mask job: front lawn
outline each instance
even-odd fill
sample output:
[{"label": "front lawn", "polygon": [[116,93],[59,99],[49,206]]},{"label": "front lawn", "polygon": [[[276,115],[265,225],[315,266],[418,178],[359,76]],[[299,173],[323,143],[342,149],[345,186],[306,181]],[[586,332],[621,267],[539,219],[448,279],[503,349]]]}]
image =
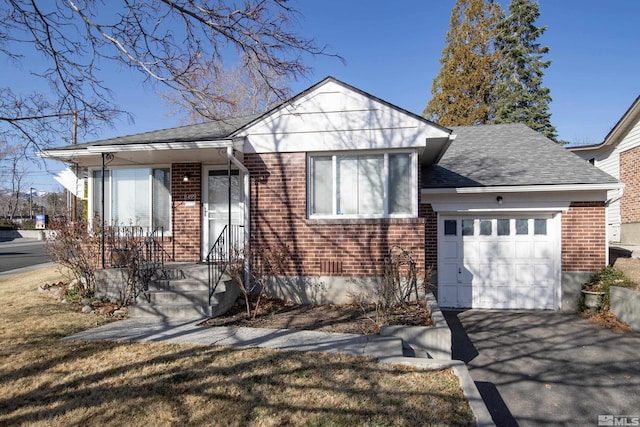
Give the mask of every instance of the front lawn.
[{"label": "front lawn", "polygon": [[0,278],[0,425],[104,425],[123,426],[149,425],[318,426],[386,425],[403,426],[426,425],[472,425],[475,421],[454,374],[450,370],[424,371],[381,364],[374,360],[344,355],[158,343],[68,342],[59,339],[73,333],[108,322],[106,317],[79,313],[79,306],[61,303],[37,290],[38,286],[62,279],[53,267],[17,276]]}]

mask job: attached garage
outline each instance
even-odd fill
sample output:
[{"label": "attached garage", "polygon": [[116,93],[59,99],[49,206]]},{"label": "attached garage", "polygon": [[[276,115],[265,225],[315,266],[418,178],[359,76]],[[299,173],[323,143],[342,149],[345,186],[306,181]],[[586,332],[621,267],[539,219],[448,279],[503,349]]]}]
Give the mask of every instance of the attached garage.
[{"label": "attached garage", "polygon": [[561,251],[558,215],[545,215],[538,213],[529,215],[440,215],[438,225],[438,296],[440,305],[444,307],[462,308],[551,309],[559,308],[560,268]]}]

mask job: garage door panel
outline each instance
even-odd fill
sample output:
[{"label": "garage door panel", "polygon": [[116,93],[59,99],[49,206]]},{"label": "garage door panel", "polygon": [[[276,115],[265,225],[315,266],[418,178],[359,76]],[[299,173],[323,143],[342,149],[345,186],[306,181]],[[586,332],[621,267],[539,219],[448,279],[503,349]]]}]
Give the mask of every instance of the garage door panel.
[{"label": "garage door panel", "polygon": [[507,284],[513,281],[512,264],[508,263],[495,263],[493,269],[492,274],[494,282],[501,284]]},{"label": "garage door panel", "polygon": [[474,292],[474,307],[479,308],[510,308],[510,304],[512,292],[510,287],[506,286],[495,286],[491,285],[483,287],[481,292]]},{"label": "garage door panel", "polygon": [[520,259],[527,259],[531,258],[531,252],[532,254],[531,246],[531,242],[528,240],[520,241],[516,241],[515,246],[515,258]]},{"label": "garage door panel", "polygon": [[456,260],[456,262],[446,262],[442,263],[438,273],[438,277],[440,278],[443,283],[456,283],[457,285],[458,279],[458,274],[459,264]]},{"label": "garage door panel", "polygon": [[[476,264],[466,265],[464,271],[468,272],[471,279],[471,283],[475,285],[479,283],[490,282],[492,278],[492,272],[489,263],[480,263],[476,260]],[[463,284],[465,278],[462,278]]]},{"label": "garage door panel", "polygon": [[[446,306],[482,308],[501,308],[554,309],[556,302],[556,291],[559,284],[558,268],[560,260],[559,244],[560,236],[556,229],[558,221],[549,221],[548,217],[539,217],[546,225],[545,229],[533,227],[538,216],[533,215],[524,220],[525,214],[517,217],[509,218],[507,227],[506,217],[491,218],[486,216],[470,217],[457,217],[458,230],[462,230],[461,221],[473,222],[475,226],[475,233],[462,235],[460,231],[454,236],[449,235],[445,238],[458,242],[456,255],[458,259],[454,262],[453,258],[439,257],[439,268],[445,270],[446,282],[457,288],[457,292],[447,288]],[[492,224],[490,229],[487,225],[485,232],[481,233],[481,223]],[[455,284],[450,278],[456,277]]]},{"label": "garage door panel", "polygon": [[463,255],[464,259],[473,260],[478,259],[480,255],[479,242],[465,239],[463,243]]},{"label": "garage door panel", "polygon": [[459,246],[458,242],[454,241],[447,241],[442,243],[441,248],[441,252],[444,259],[458,259],[458,246]]},{"label": "garage door panel", "polygon": [[548,242],[534,241],[533,248],[534,248],[533,253],[533,257],[536,259],[552,259],[552,248],[550,248]]},{"label": "garage door panel", "polygon": [[463,285],[458,287],[458,295],[457,293],[459,303],[457,307],[470,307],[473,301],[473,297],[472,286]]},{"label": "garage door panel", "polygon": [[[535,289],[535,300],[540,303],[541,306],[539,308],[549,309],[554,309],[554,295],[552,287],[539,287]],[[537,308],[539,307],[535,307],[533,308]]]},{"label": "garage door panel", "polygon": [[514,275],[515,283],[524,283],[528,284],[533,282],[535,278],[533,265],[528,264],[515,264],[515,273]]},{"label": "garage door panel", "polygon": [[548,283],[552,277],[552,266],[546,263],[542,264],[542,263],[535,264],[533,269],[534,271],[534,279],[533,284]]},{"label": "garage door panel", "polygon": [[457,284],[449,285],[444,284],[439,286],[438,290],[438,294],[439,304],[443,307],[451,307],[455,308],[462,307],[461,302],[458,296],[458,292],[459,292]]},{"label": "garage door panel", "polygon": [[480,244],[480,251],[478,256],[484,259],[512,259],[514,250],[512,242],[485,241],[482,241]]}]

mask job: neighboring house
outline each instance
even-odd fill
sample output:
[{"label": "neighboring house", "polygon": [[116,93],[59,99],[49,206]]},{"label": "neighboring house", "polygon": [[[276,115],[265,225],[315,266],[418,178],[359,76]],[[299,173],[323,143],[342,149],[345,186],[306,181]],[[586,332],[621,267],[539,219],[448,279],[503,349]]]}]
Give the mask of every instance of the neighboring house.
[{"label": "neighboring house", "polygon": [[625,185],[624,190],[613,190],[608,194],[607,215],[609,241],[630,244],[640,244],[640,97],[638,97],[612,129],[602,143],[593,145],[568,147],[568,150],[576,154],[619,180]]},{"label": "neighboring house", "polygon": [[152,229],[162,225],[171,239],[170,253],[177,262],[201,262],[226,224],[243,225],[245,241],[253,248],[288,254],[280,258],[283,270],[275,293],[300,302],[344,302],[372,286],[390,249],[395,245],[411,251],[419,269],[437,267],[438,302],[446,307],[566,309],[572,307],[581,284],[589,274],[607,264],[605,205],[608,191],[621,187],[617,180],[521,124],[465,127],[446,129],[335,79],[330,76],[265,114],[140,134],[47,150],[44,155],[88,170],[89,205],[93,213],[111,223],[133,223]]}]

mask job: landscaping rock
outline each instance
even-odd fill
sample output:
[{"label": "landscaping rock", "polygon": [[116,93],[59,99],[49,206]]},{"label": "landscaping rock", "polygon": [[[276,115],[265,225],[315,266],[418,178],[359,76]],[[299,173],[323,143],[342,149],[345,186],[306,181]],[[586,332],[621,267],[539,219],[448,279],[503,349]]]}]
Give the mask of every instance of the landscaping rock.
[{"label": "landscaping rock", "polygon": [[91,305],[91,300],[89,298],[85,298],[81,300],[81,304],[84,306],[87,306]]},{"label": "landscaping rock", "polygon": [[127,315],[127,311],[122,309],[118,309],[113,312],[113,316],[116,317],[125,316]]},{"label": "landscaping rock", "polygon": [[86,305],[82,307],[82,313],[91,313],[93,310],[91,306],[90,305]]}]

